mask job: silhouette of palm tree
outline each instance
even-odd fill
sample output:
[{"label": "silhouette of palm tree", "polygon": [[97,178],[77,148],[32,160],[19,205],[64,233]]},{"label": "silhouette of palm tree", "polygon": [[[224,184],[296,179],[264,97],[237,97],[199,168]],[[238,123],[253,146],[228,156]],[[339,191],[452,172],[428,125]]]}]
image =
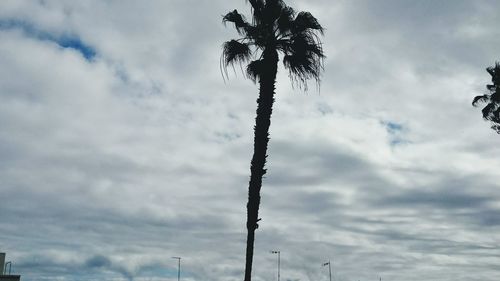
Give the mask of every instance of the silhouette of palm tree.
[{"label": "silhouette of palm tree", "polygon": [[252,10],[252,18],[251,23],[246,21],[245,17],[235,10],[223,16],[223,23],[233,23],[241,38],[223,43],[223,52],[221,58],[221,64],[227,77],[227,66],[237,64],[248,63],[246,67],[246,74],[254,83],[259,82],[259,96],[257,100],[256,121],[254,129],[254,151],[251,163],[247,210],[247,237],[246,256],[245,281],[251,281],[251,276],[255,231],[258,227],[258,214],[260,202],[260,192],[263,176],[266,172],[265,166],[267,149],[269,138],[269,128],[274,100],[277,65],[279,58],[279,53],[282,53],[284,66],[288,69],[292,84],[296,84],[307,91],[307,80],[313,78],[319,86],[320,78],[320,73],[323,69],[324,54],[318,33],[323,34],[323,28],[309,12],[296,12],[281,0],[249,0]]},{"label": "silhouette of palm tree", "polygon": [[492,124],[491,128],[500,134],[500,63],[496,62],[494,67],[489,67],[485,70],[492,76],[492,80],[493,84],[489,84],[485,87],[489,90],[489,94],[477,96],[473,99],[472,105],[476,107],[479,102],[488,104],[482,109],[483,118],[491,122]]}]

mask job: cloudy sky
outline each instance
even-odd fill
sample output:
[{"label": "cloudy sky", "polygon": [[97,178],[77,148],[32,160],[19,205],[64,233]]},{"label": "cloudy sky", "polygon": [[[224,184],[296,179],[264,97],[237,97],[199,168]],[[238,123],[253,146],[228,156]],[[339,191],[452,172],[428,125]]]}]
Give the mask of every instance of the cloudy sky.
[{"label": "cloudy sky", "polygon": [[[225,83],[218,68],[222,42],[238,36],[233,28],[221,25],[221,15],[234,9],[250,14],[244,0],[72,1],[34,1],[2,0],[0,6],[0,248],[13,263],[12,271],[26,280],[177,280],[177,263],[171,256],[182,256],[182,280],[230,281],[243,279],[247,191],[258,86],[244,78],[238,67]],[[320,264],[332,259],[334,281],[379,280],[499,280],[500,246],[500,138],[481,117],[480,108],[471,107],[472,97],[483,93],[491,77],[483,70],[500,58],[499,1],[289,0],[288,5],[313,13],[325,27],[324,46],[327,57],[320,90],[300,91],[291,87],[286,70],[279,69],[268,161],[268,174],[262,187],[261,221],[256,240],[254,281],[276,280],[276,257],[268,251],[281,250],[281,280],[328,281],[328,269]]]}]

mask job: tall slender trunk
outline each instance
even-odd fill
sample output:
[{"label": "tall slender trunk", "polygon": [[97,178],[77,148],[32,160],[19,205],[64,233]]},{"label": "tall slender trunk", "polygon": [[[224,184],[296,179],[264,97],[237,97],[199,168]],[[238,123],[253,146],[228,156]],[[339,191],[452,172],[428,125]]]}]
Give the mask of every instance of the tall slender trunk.
[{"label": "tall slender trunk", "polygon": [[264,51],[264,69],[260,76],[259,82],[260,86],[259,92],[259,96],[257,100],[256,121],[254,129],[254,151],[251,163],[251,174],[249,183],[249,187],[247,209],[247,228],[248,232],[247,236],[245,281],[251,281],[251,277],[253,258],[254,243],[255,237],[255,231],[258,227],[258,214],[260,202],[260,191],[262,184],[262,180],[263,176],[266,172],[265,166],[267,149],[269,138],[269,130],[275,91],[275,83],[277,71],[278,54],[274,48]]}]

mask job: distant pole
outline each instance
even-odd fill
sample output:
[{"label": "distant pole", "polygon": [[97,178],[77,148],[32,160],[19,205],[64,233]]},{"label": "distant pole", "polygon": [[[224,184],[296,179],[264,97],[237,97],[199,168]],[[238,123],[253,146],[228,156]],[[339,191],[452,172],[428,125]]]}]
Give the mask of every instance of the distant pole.
[{"label": "distant pole", "polygon": [[177,259],[178,261],[178,281],[180,281],[180,269],[181,257],[172,257],[173,259]]},{"label": "distant pole", "polygon": [[329,280],[332,281],[331,268],[331,263],[329,260],[328,264],[329,268]]},{"label": "distant pole", "polygon": [[324,266],[328,265],[329,271],[329,280],[332,281],[331,268],[331,261],[329,260],[328,262],[323,264],[323,266]]},{"label": "distant pole", "polygon": [[271,253],[276,254],[278,254],[278,279],[276,280],[280,281],[280,251],[278,250],[275,250],[271,251]]}]

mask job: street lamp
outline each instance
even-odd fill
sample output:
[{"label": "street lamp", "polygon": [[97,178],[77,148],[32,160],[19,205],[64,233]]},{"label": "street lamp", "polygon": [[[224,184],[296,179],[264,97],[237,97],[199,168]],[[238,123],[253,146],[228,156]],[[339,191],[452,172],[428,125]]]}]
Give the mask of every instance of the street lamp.
[{"label": "street lamp", "polygon": [[328,265],[329,271],[329,280],[332,281],[331,272],[331,262],[329,259],[329,261],[323,264],[323,266],[324,266]]},{"label": "street lamp", "polygon": [[278,281],[280,281],[280,251],[278,250],[272,250],[271,253],[274,254],[278,254]]},{"label": "street lamp", "polygon": [[177,259],[178,261],[178,281],[180,281],[180,267],[181,257],[172,257],[173,259]]}]

